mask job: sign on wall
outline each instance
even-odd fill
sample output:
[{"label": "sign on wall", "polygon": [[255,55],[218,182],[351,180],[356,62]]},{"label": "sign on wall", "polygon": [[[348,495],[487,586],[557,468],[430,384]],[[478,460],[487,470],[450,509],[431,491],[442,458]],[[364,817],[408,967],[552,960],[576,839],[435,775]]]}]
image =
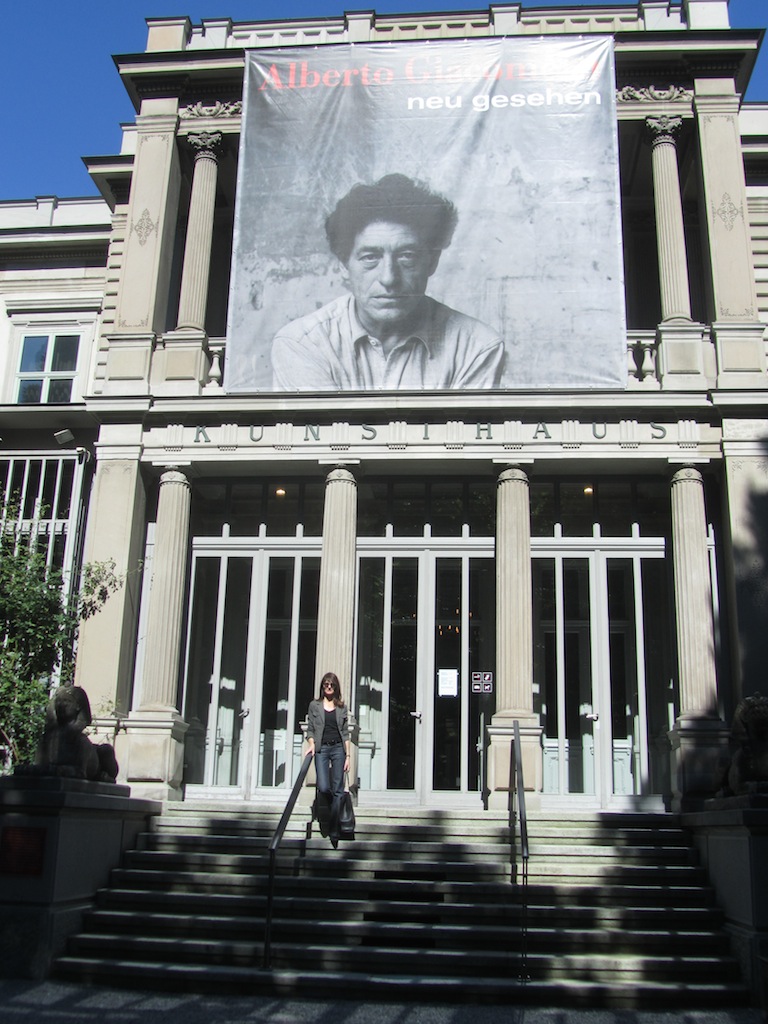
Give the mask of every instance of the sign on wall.
[{"label": "sign on wall", "polygon": [[507,38],[391,44],[354,44],[252,51],[247,54],[228,329],[226,383],[229,392],[328,392],[562,387],[611,388],[626,386],[626,351],[612,40],[607,38]]}]

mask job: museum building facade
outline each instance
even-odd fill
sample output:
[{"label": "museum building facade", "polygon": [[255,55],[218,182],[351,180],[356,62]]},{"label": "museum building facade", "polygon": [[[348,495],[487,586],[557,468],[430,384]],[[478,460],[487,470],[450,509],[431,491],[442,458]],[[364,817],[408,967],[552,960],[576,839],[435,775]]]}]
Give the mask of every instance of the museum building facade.
[{"label": "museum building facade", "polygon": [[[768,104],[742,103],[762,32],[730,29],[726,0],[642,1],[636,5],[524,9],[515,3],[467,13],[394,15],[354,12],[328,19],[241,23],[149,18],[146,52],[115,58],[136,113],[117,155],[85,158],[100,198],[0,202],[0,337],[5,365],[0,460],[5,501],[35,528],[72,579],[84,561],[114,560],[125,584],[80,631],[76,680],[89,693],[98,736],[115,741],[121,775],[135,793],[169,800],[283,801],[301,763],[305,714],[323,671],[336,671],[353,714],[353,771],[361,804],[506,807],[513,722],[519,723],[527,789],[534,807],[583,809],[687,807],[713,792],[738,699],[764,688],[768,478]],[[506,343],[506,376],[483,386],[281,387],[268,376],[274,329],[333,298],[344,276],[324,248],[322,225],[338,196],[389,171],[428,181],[433,193],[460,195],[457,231],[430,283],[430,293],[494,327]],[[564,84],[575,45],[574,67],[601,62],[611,89]],[[451,147],[466,134],[474,165]],[[343,145],[326,125],[343,123]]]}]

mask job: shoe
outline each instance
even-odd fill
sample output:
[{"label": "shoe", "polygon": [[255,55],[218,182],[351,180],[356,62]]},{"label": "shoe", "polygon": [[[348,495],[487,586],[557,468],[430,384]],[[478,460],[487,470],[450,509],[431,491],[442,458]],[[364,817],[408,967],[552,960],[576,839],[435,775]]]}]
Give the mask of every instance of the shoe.
[{"label": "shoe", "polygon": [[338,846],[339,840],[339,836],[331,836],[330,839],[331,844],[335,850]]}]

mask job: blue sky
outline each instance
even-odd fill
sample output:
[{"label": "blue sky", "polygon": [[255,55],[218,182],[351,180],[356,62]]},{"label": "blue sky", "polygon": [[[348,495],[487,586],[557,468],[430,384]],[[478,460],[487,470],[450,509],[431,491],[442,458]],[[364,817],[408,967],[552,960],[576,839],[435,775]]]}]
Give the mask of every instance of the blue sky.
[{"label": "blue sky", "polygon": [[[225,16],[237,21],[277,18],[339,15],[345,9],[374,9],[380,13],[400,13],[429,10],[483,10],[487,4],[465,0],[384,0],[362,3],[321,0],[112,0],[11,0],[3,8],[0,61],[0,137],[3,141],[3,156],[0,162],[0,200],[26,199],[44,195],[64,197],[92,195],[96,192],[80,157],[118,153],[120,143],[120,123],[132,120],[133,112],[112,60],[112,54],[143,51],[146,43],[146,16],[187,15],[197,24],[201,19]],[[764,28],[768,23],[767,0],[730,0],[731,24],[735,27]],[[746,99],[768,103],[768,43],[767,39]],[[557,5],[522,0],[525,7]],[[586,0],[569,0],[583,5]]]}]

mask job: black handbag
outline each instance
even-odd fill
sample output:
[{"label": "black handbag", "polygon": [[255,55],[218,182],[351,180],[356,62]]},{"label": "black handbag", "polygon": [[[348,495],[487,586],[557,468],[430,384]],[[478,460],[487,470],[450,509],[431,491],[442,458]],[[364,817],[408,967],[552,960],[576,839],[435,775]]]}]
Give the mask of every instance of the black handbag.
[{"label": "black handbag", "polygon": [[339,815],[339,830],[342,837],[349,838],[354,836],[355,826],[355,816],[353,803],[351,794],[348,789],[343,793]]}]

